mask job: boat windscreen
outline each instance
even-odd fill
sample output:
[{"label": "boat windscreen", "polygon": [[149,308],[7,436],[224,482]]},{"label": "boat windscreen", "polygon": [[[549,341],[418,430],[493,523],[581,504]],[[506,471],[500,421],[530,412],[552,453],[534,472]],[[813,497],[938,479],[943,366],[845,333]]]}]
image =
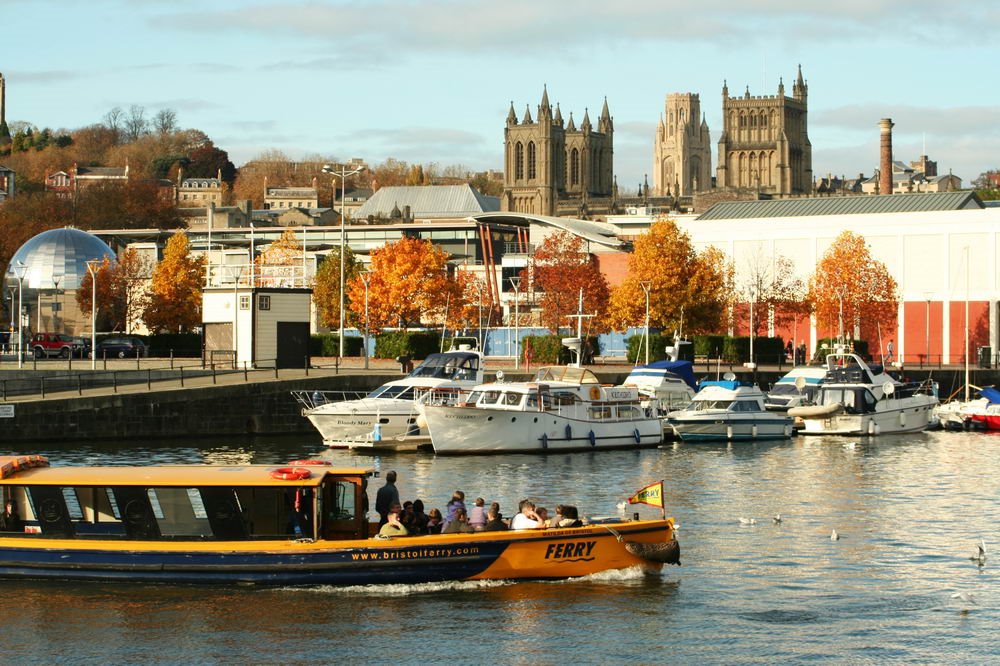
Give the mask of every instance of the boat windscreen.
[{"label": "boat windscreen", "polygon": [[414,399],[414,386],[388,385],[382,385],[367,395],[368,398],[397,399]]},{"label": "boat windscreen", "polygon": [[694,411],[723,410],[728,410],[733,401],[731,400],[695,400],[690,405],[689,410]]},{"label": "boat windscreen", "polygon": [[429,355],[409,376],[427,378],[447,378],[474,379],[479,367],[479,356],[471,353],[447,352],[449,353],[438,353]]}]

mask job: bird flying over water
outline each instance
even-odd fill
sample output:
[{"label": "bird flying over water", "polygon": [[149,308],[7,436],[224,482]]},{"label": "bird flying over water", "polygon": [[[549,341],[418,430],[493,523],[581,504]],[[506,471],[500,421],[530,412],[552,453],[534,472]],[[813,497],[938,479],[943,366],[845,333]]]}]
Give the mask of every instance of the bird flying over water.
[{"label": "bird flying over water", "polygon": [[970,557],[970,560],[977,563],[980,567],[984,566],[987,558],[986,555],[986,549],[984,540],[981,540],[980,544],[977,545],[977,553]]},{"label": "bird flying over water", "polygon": [[774,524],[779,524],[782,522],[782,518],[780,514],[775,514],[772,519]]}]

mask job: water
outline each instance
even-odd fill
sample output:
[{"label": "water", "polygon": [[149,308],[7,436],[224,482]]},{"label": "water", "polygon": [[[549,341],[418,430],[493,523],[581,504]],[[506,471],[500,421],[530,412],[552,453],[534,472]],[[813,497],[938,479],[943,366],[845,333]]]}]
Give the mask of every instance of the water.
[{"label": "water", "polygon": [[[5,582],[4,662],[297,662],[316,661],[456,663],[677,662],[696,663],[857,662],[986,663],[1000,659],[998,572],[1000,559],[1000,437],[973,433],[927,433],[865,440],[799,438],[790,442],[737,446],[676,445],[654,450],[549,456],[437,457],[429,454],[382,456],[377,461],[383,472],[398,470],[400,494],[442,508],[455,488],[499,502],[509,516],[520,497],[531,496],[550,508],[559,503],[575,503],[587,515],[613,515],[618,501],[648,483],[664,477],[669,513],[679,522],[683,564],[651,577],[638,571],[612,572],[577,581],[299,589],[218,588]],[[73,444],[39,450],[58,464],[181,462],[280,462],[319,454],[345,464],[375,465],[373,456],[324,451],[315,437],[144,443],[140,446]],[[992,552],[982,569],[969,559],[981,537]],[[972,593],[973,601],[951,598],[957,593]],[[756,519],[756,525],[740,524],[740,517]],[[641,506],[644,517],[657,512]]]}]

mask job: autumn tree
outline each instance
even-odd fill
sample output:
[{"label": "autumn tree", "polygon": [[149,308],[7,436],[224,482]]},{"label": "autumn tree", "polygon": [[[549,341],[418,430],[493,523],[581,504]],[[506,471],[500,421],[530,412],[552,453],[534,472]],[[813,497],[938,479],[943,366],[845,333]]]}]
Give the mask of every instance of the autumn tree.
[{"label": "autumn tree", "polygon": [[94,314],[97,321],[97,328],[101,330],[115,330],[117,321],[114,310],[116,298],[113,286],[113,276],[115,269],[115,264],[110,257],[106,256],[100,262],[96,269],[96,285],[89,269],[83,276],[80,285],[76,291],[76,301],[81,312],[87,313],[92,312],[92,296],[96,293],[96,302],[97,306]]},{"label": "autumn tree", "polygon": [[256,266],[255,279],[257,286],[274,286],[283,285],[290,286],[301,273],[303,262],[303,251],[301,242],[297,240],[295,232],[292,228],[287,228],[278,239],[266,247],[254,260]]},{"label": "autumn tree", "polygon": [[[579,308],[579,293],[583,291],[583,313],[596,315],[596,321],[602,323],[606,318],[609,296],[609,287],[597,264],[595,257],[588,252],[584,239],[565,231],[559,231],[548,236],[536,249],[529,264],[529,272],[534,290],[542,292],[538,301],[542,309],[541,316],[543,325],[553,332],[573,323],[567,316],[576,314]],[[522,285],[522,292],[528,286]]]},{"label": "autumn tree", "polygon": [[[369,281],[369,327],[376,332],[390,326],[404,327],[419,324],[425,319],[441,318],[449,301],[457,308],[464,306],[458,283],[449,277],[446,270],[448,253],[425,240],[406,237],[372,251]],[[360,278],[353,278],[349,284],[350,308],[357,315],[364,316],[364,284]]]},{"label": "autumn tree", "polygon": [[202,295],[201,290],[204,267],[204,257],[195,258],[191,256],[188,238],[182,230],[170,237],[164,250],[163,259],[153,271],[148,303],[143,316],[146,326],[155,333],[162,332],[186,332],[201,324]]},{"label": "autumn tree", "polygon": [[150,180],[131,180],[123,183],[114,182],[94,184],[79,191],[76,197],[73,220],[74,226],[85,230],[100,229],[175,229],[184,225],[171,196],[166,198],[158,183]]},{"label": "autumn tree", "polygon": [[648,232],[635,240],[633,253],[628,258],[629,273],[624,282],[612,291],[608,313],[609,323],[619,329],[643,325],[645,317],[645,295],[642,284],[649,283],[650,327],[665,329],[681,329],[694,333],[719,331],[728,304],[732,287],[732,270],[723,253],[714,247],[699,253],[695,252],[688,235],[670,219],[661,219],[651,225]]},{"label": "autumn tree", "polygon": [[[320,322],[324,325],[331,328],[339,328],[340,312],[340,256],[339,247],[333,249],[323,260],[317,268],[313,286],[313,301],[316,307]],[[344,264],[345,286],[344,292],[345,308],[345,322],[350,311],[352,291],[347,287],[355,277],[362,269],[361,261],[357,260],[350,248],[345,247]],[[363,315],[363,284],[362,286],[362,317]]]},{"label": "autumn tree", "polygon": [[884,264],[873,257],[863,237],[848,231],[843,231],[823,255],[808,283],[808,299],[811,303],[818,322],[831,324],[830,328],[839,334],[842,321],[845,335],[852,338],[854,330],[858,329],[862,339],[874,338],[879,328],[888,332],[895,329],[898,309],[898,285]]},{"label": "autumn tree", "polygon": [[808,314],[809,306],[805,298],[805,284],[795,276],[795,267],[791,260],[781,255],[768,256],[759,244],[755,252],[747,256],[737,284],[740,293],[741,309],[749,310],[751,303],[753,307],[753,335],[758,336],[767,332],[770,322],[776,328],[782,328],[797,318]]}]

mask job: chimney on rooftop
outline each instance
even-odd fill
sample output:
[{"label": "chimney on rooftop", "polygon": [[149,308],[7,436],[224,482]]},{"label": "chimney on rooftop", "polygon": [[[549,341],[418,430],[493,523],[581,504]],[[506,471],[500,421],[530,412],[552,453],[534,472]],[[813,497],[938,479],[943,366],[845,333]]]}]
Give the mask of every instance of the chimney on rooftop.
[{"label": "chimney on rooftop", "polygon": [[879,190],[880,194],[887,195],[892,194],[893,190],[892,147],[892,132],[893,122],[888,118],[884,118],[879,121],[880,133],[880,159]]}]

